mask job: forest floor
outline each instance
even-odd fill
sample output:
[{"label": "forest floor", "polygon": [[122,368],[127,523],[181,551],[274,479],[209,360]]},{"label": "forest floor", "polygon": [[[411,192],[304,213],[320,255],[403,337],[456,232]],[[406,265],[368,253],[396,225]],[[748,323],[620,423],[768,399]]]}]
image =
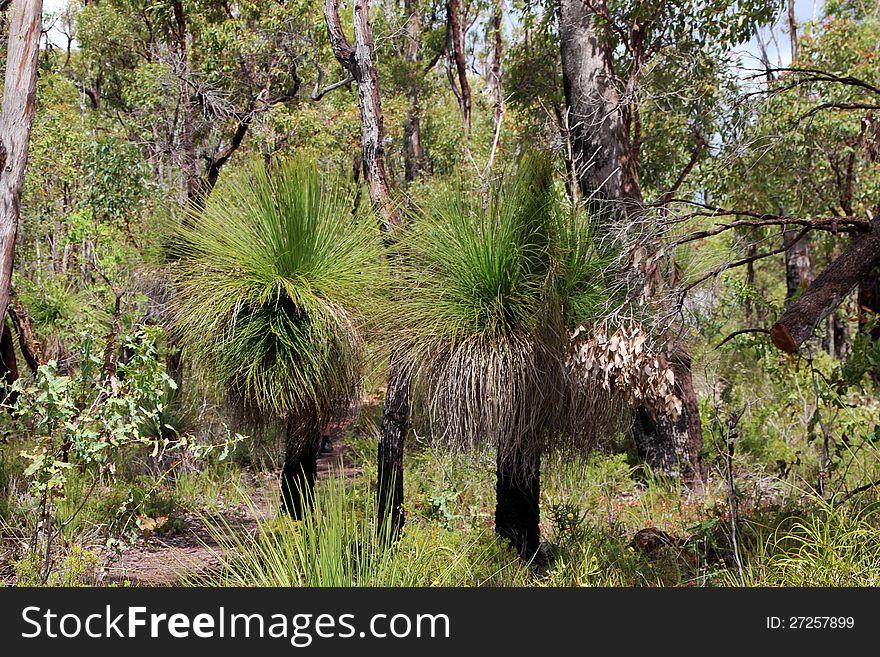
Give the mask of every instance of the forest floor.
[{"label": "forest floor", "polygon": [[[220,548],[202,515],[188,513],[183,518],[183,530],[170,536],[153,536],[142,538],[120,553],[105,557],[103,565],[103,581],[104,585],[175,586],[183,579],[219,567],[218,555]],[[247,503],[239,505],[213,518],[211,522],[227,527],[234,532],[256,533],[261,521],[269,518],[272,512],[262,484],[254,475],[248,478]],[[335,439],[331,453],[322,454],[318,461],[318,478],[323,479],[343,473],[345,478],[353,478],[362,474],[362,468],[353,462],[351,445]]]}]

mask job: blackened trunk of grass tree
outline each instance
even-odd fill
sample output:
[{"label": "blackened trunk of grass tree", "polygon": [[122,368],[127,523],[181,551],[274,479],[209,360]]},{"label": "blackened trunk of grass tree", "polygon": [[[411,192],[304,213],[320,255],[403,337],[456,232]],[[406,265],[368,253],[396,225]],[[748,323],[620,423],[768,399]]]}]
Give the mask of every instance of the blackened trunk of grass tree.
[{"label": "blackened trunk of grass tree", "polygon": [[312,508],[314,500],[314,490],[317,473],[317,461],[322,441],[317,413],[313,411],[302,418],[288,417],[285,426],[285,457],[281,479],[281,511],[295,519],[302,519],[305,513]]},{"label": "blackened trunk of grass tree", "polygon": [[496,471],[496,495],[495,528],[497,534],[510,542],[522,559],[528,560],[534,557],[540,546],[540,454],[515,451],[503,456],[499,454]]},{"label": "blackened trunk of grass tree", "polygon": [[[640,136],[636,118],[639,108],[620,97],[610,47],[594,13],[583,0],[560,0],[559,28],[564,90],[568,109],[575,172],[584,198],[588,200],[591,212],[610,228],[610,223],[638,221],[645,208],[637,169]],[[691,373],[691,361],[685,346],[676,342],[667,346],[667,354],[673,366],[677,394],[682,403],[682,412],[677,418],[663,410],[641,407],[634,410],[633,437],[639,454],[656,473],[668,476],[680,476],[685,483],[702,478],[702,431]]]},{"label": "blackened trunk of grass tree", "polygon": [[[369,0],[354,0],[354,25],[355,45],[348,42],[339,14],[339,0],[324,0],[324,13],[332,48],[336,58],[357,83],[361,120],[362,164],[370,191],[371,201],[381,214],[385,230],[389,234],[401,219],[392,202],[385,161],[384,140],[384,124],[378,74],[374,64],[372,30],[369,18]],[[408,426],[408,380],[390,381],[383,414],[379,450],[379,472],[378,492],[380,503],[379,518],[381,523],[386,513],[395,520],[397,532],[402,525],[403,443]],[[392,505],[389,510],[381,505],[383,501]],[[392,356],[392,375],[394,367]]]},{"label": "blackened trunk of grass tree", "polygon": [[379,527],[390,522],[387,532],[381,531],[380,536],[398,537],[403,526],[405,518],[403,510],[403,459],[405,438],[409,424],[409,382],[398,366],[392,364],[383,408],[380,439],[378,445],[378,483],[377,494]]}]

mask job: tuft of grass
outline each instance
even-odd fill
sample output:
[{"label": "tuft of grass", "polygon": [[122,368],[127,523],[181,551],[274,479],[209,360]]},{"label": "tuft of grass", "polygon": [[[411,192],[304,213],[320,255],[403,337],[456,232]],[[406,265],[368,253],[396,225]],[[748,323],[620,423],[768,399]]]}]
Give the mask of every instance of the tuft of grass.
[{"label": "tuft of grass", "polygon": [[369,208],[355,211],[354,190],[320,171],[314,163],[294,159],[268,170],[260,163],[234,173],[212,192],[204,207],[176,229],[178,261],[172,268],[176,290],[173,303],[174,327],[192,362],[241,400],[254,405],[265,415],[283,415],[314,409],[320,417],[347,409],[360,381],[363,334],[370,308],[383,290],[382,246],[377,223]]},{"label": "tuft of grass", "polygon": [[402,370],[410,376],[414,408],[421,408],[435,438],[454,448],[472,449],[483,443],[497,447],[500,459],[514,452],[542,451],[545,441],[571,437],[580,447],[616,423],[618,406],[596,385],[585,385],[583,373],[573,371],[568,362],[569,330],[595,317],[607,297],[602,273],[605,262],[594,246],[588,216],[565,208],[553,185],[551,161],[543,155],[526,154],[516,169],[491,192],[486,208],[481,198],[458,188],[420,212],[401,234],[397,251],[397,297],[406,301],[391,308],[386,319]]},{"label": "tuft of grass", "polygon": [[211,538],[218,547],[213,551],[220,564],[218,569],[189,577],[185,583],[198,586],[397,586],[473,586],[491,582],[521,579],[525,573],[512,554],[503,552],[493,538],[433,531],[407,526],[401,538],[395,542],[390,532],[390,523],[381,523],[385,530],[377,529],[375,502],[372,495],[359,496],[347,491],[344,476],[323,481],[315,496],[314,512],[297,522],[286,516],[259,521],[257,531],[249,533],[231,527],[222,519],[206,520]]},{"label": "tuft of grass", "polygon": [[[808,516],[785,521],[766,539],[758,542],[752,552],[748,552],[744,566],[744,578],[747,586],[826,587],[855,586],[880,586],[880,542],[878,536],[876,509],[872,507],[861,510],[835,506],[816,498],[818,510]],[[730,585],[739,585],[732,571]]]}]

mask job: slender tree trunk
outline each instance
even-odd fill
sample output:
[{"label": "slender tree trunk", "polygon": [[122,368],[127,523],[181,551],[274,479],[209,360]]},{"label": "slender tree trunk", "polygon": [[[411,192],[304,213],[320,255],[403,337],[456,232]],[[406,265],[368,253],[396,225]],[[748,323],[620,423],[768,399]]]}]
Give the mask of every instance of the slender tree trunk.
[{"label": "slender tree trunk", "polygon": [[317,414],[314,410],[303,418],[288,418],[286,423],[285,438],[285,457],[281,479],[281,508],[282,512],[296,519],[301,519],[306,511],[312,507],[313,503],[315,482],[317,473],[317,461],[322,441]]},{"label": "slender tree trunk", "polygon": [[446,5],[447,21],[451,35],[452,53],[458,77],[459,91],[459,101],[462,114],[466,138],[469,137],[471,128],[471,114],[472,106],[471,91],[467,75],[467,67],[465,49],[465,28],[460,0],[448,0]]},{"label": "slender tree trunk", "polygon": [[[754,302],[750,295],[746,297],[744,304],[744,316],[746,327],[750,328],[755,326],[754,319]],[[746,284],[749,290],[754,289],[755,283],[755,270],[753,262],[749,262],[746,266]],[[747,249],[748,258],[757,255],[757,245],[751,240]]]},{"label": "slender tree trunk", "polygon": [[14,338],[8,322],[3,322],[2,336],[0,336],[0,386],[1,384],[4,392],[0,396],[0,401],[9,394],[11,385],[18,379],[19,374],[14,346]]},{"label": "slender tree trunk", "polygon": [[349,44],[342,27],[338,9],[338,0],[325,0],[324,11],[332,48],[336,58],[357,82],[362,132],[362,157],[372,202],[380,210],[386,227],[392,226],[399,221],[392,202],[386,169],[384,145],[384,118],[382,113],[378,75],[373,60],[373,39],[369,16],[369,0],[354,0],[354,23],[355,45]]},{"label": "slender tree trunk", "polygon": [[180,166],[184,177],[186,200],[195,201],[199,192],[200,183],[195,145],[194,130],[194,120],[191,95],[189,85],[188,37],[187,20],[182,0],[173,0],[172,7],[174,14],[177,46],[176,53],[178,60],[175,64],[175,69],[178,78],[180,102],[182,120],[180,136]]},{"label": "slender tree trunk", "polygon": [[383,410],[381,425],[381,434],[378,446],[378,481],[377,494],[379,523],[391,522],[390,533],[394,538],[398,536],[403,526],[405,518],[402,507],[403,501],[403,460],[405,437],[409,424],[409,382],[404,378],[404,374],[396,365],[392,364]]},{"label": "slender tree trunk", "polygon": [[499,456],[496,471],[496,495],[495,530],[500,537],[509,540],[521,558],[528,560],[536,554],[540,546],[540,454],[527,454],[517,451],[505,455],[503,459]]},{"label": "slender tree trunk", "polygon": [[849,332],[845,321],[840,315],[839,311],[835,310],[828,317],[826,321],[826,332],[823,338],[822,345],[824,350],[833,358],[841,359],[845,357],[849,350]]},{"label": "slender tree trunk", "polygon": [[[637,147],[631,140],[627,111],[617,91],[611,51],[591,9],[581,0],[560,0],[559,27],[564,89],[568,109],[574,168],[583,196],[602,223],[638,221],[645,210],[637,168]],[[666,348],[676,379],[676,392],[684,407],[678,417],[641,407],[634,410],[633,436],[638,452],[656,472],[679,477],[686,482],[702,479],[704,468],[701,457],[702,433],[697,401],[690,370],[691,360],[684,345],[673,340]]]},{"label": "slender tree trunk", "polygon": [[786,308],[813,282],[811,250],[809,235],[804,236],[799,240],[795,241],[797,235],[800,231],[790,226],[785,226],[782,231],[783,245],[786,249],[785,253],[786,275],[786,284],[787,288],[785,302]]},{"label": "slender tree trunk", "polygon": [[798,33],[797,28],[796,5],[795,0],[788,0],[787,5],[787,17],[789,32],[790,44],[791,66],[795,66],[798,54]]},{"label": "slender tree trunk", "polygon": [[28,154],[28,147],[36,103],[36,81],[41,30],[42,0],[14,0],[8,11],[8,37],[4,88],[0,118],[0,318],[5,318],[10,296],[17,232],[20,219],[20,205]]},{"label": "slender tree trunk", "polygon": [[[875,267],[867,277],[862,280],[858,287],[859,325],[860,332],[868,333],[874,341],[880,340],[880,267]],[[871,372],[871,377],[880,382],[880,366]]]},{"label": "slender tree trunk", "polygon": [[406,182],[410,182],[419,177],[424,166],[425,160],[425,153],[421,141],[420,108],[421,84],[420,73],[421,15],[420,10],[415,0],[405,0],[404,4],[407,15],[406,37],[407,41],[404,51],[404,57],[410,67],[407,94],[409,106],[404,123],[404,173]]},{"label": "slender tree trunk", "polygon": [[493,45],[491,69],[488,80],[493,100],[494,120],[496,127],[501,119],[503,107],[502,73],[501,69],[503,53],[502,24],[502,11],[501,0],[495,0],[493,5],[492,24],[492,33]]}]

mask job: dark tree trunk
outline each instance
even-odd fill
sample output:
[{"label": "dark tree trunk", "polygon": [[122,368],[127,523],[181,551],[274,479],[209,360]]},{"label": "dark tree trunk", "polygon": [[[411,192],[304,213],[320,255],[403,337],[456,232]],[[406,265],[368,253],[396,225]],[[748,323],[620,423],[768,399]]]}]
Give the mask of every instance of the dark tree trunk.
[{"label": "dark tree trunk", "polygon": [[317,471],[317,461],[322,441],[317,413],[313,412],[306,417],[301,419],[289,418],[286,423],[285,456],[281,479],[281,512],[297,519],[303,518],[305,512],[312,508],[314,497],[314,490]]},{"label": "dark tree trunk", "polygon": [[389,530],[391,536],[395,538],[399,535],[405,520],[402,506],[404,477],[403,460],[405,438],[409,423],[409,387],[408,382],[396,366],[392,365],[385,398],[381,423],[381,432],[378,448],[378,486],[377,490],[378,518],[380,526],[386,521],[391,523]]},{"label": "dark tree trunk", "polygon": [[176,44],[177,65],[179,69],[174,71],[178,78],[181,115],[180,150],[180,166],[184,176],[186,201],[196,201],[199,192],[200,184],[194,134],[194,119],[193,104],[190,89],[190,77],[188,55],[188,35],[187,18],[182,0],[173,0],[172,5],[175,23],[174,27]]},{"label": "dark tree trunk", "polygon": [[491,71],[488,80],[493,100],[494,118],[496,128],[501,119],[503,108],[503,93],[501,68],[503,55],[502,24],[502,8],[499,0],[493,4],[492,27],[493,45]]},{"label": "dark tree trunk", "polygon": [[467,67],[465,51],[465,29],[460,0],[448,0],[446,5],[447,15],[447,21],[451,37],[452,53],[457,73],[459,86],[459,101],[465,129],[465,135],[469,137],[471,126],[471,111],[472,103],[470,86],[467,76]]},{"label": "dark tree trunk", "polygon": [[615,85],[610,53],[592,12],[583,0],[561,0],[559,19],[560,42],[564,91],[569,114],[568,121],[573,148],[573,164],[584,198],[618,202],[632,199],[641,205],[641,194],[638,178],[630,152],[628,129],[623,105]]},{"label": "dark tree trunk", "polygon": [[[858,290],[859,322],[859,330],[863,333],[868,333],[874,341],[880,340],[880,267],[875,267],[867,277],[860,282]],[[871,372],[871,377],[880,382],[880,367]]]},{"label": "dark tree trunk", "polygon": [[860,330],[869,332],[874,341],[880,339],[880,267],[875,267],[860,283],[858,289],[859,319]]},{"label": "dark tree trunk", "polygon": [[788,353],[793,353],[812,335],[818,324],[832,313],[848,295],[880,265],[880,219],[873,219],[870,232],[855,234],[842,254],[833,260],[815,279],[798,299],[787,308],[771,330],[771,339],[778,348]]},{"label": "dark tree trunk", "polygon": [[671,477],[679,477],[687,484],[697,483],[705,479],[705,464],[701,456],[702,444],[702,433],[697,399],[693,387],[690,356],[678,345],[678,352],[669,354],[675,379],[675,394],[682,402],[682,412],[675,418],[665,413],[652,414],[644,407],[637,408],[633,420],[633,436],[640,458],[651,467],[654,473]]},{"label": "dark tree trunk", "polygon": [[496,533],[502,538],[509,540],[521,558],[528,560],[536,554],[540,546],[540,454],[528,455],[518,452],[513,452],[506,455],[504,459],[499,456],[497,468],[495,526]]},{"label": "dark tree trunk", "polygon": [[798,38],[796,10],[796,5],[795,0],[787,0],[787,18],[788,22],[790,46],[791,66],[795,66],[798,54]]},{"label": "dark tree trunk", "polygon": [[24,310],[19,301],[12,299],[8,306],[8,313],[18,338],[20,351],[31,372],[35,374],[40,366],[46,363],[41,346],[34,336],[28,315]]},{"label": "dark tree trunk", "polygon": [[[751,295],[747,295],[744,302],[744,316],[746,327],[754,327],[754,315],[755,305]],[[750,291],[754,289],[756,280],[755,275],[754,262],[749,262],[746,266],[746,285]],[[750,257],[757,255],[757,246],[755,242],[750,239],[747,249],[747,256]]]},{"label": "dark tree trunk", "polygon": [[9,326],[8,322],[3,322],[2,336],[0,336],[0,383],[4,389],[3,397],[5,397],[13,383],[18,379],[19,375],[14,347],[14,341],[13,334]]},{"label": "dark tree trunk", "polygon": [[810,239],[809,234],[796,241],[796,237],[800,231],[791,226],[784,226],[782,234],[783,245],[786,249],[785,253],[786,275],[786,293],[785,306],[790,305],[797,297],[804,290],[813,282]]},{"label": "dark tree trunk", "polygon": [[[593,11],[583,0],[560,0],[559,27],[564,89],[568,110],[574,169],[584,198],[590,200],[594,214],[604,223],[639,221],[645,210],[637,168],[639,139],[631,139],[630,118],[638,111],[627,106],[617,91],[611,49]],[[652,466],[668,474],[679,474],[685,482],[702,477],[703,469],[701,455],[702,431],[690,369],[690,359],[683,344],[672,343],[666,347],[675,372],[678,395],[683,405],[682,413],[676,419],[662,411],[651,411],[644,407],[635,409],[633,436],[638,450]]]},{"label": "dark tree trunk", "polygon": [[425,154],[421,140],[420,112],[421,113],[420,101],[422,80],[420,75],[419,54],[421,43],[421,14],[415,0],[405,0],[405,9],[407,16],[406,38],[407,42],[404,51],[405,60],[410,64],[407,97],[408,95],[409,106],[404,123],[404,173],[406,182],[410,182],[418,178],[424,166],[425,160]]},{"label": "dark tree trunk", "polygon": [[420,176],[425,164],[425,153],[421,141],[420,112],[420,101],[418,92],[412,92],[409,96],[410,105],[404,123],[404,174],[406,182],[411,182]]}]

